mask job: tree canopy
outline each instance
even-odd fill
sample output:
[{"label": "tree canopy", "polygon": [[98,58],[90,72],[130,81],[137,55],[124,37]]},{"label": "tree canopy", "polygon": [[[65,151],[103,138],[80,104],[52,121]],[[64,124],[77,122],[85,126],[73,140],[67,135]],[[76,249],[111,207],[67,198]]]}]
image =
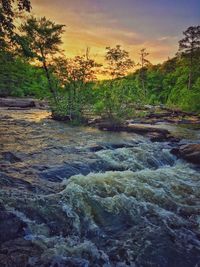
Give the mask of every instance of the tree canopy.
[{"label": "tree canopy", "polygon": [[13,4],[16,4],[18,8],[19,11],[25,10],[24,11],[30,12],[31,8],[31,4],[30,0],[0,0],[0,31],[3,32],[10,32],[12,31],[14,27],[13,20],[15,15],[14,6]]}]

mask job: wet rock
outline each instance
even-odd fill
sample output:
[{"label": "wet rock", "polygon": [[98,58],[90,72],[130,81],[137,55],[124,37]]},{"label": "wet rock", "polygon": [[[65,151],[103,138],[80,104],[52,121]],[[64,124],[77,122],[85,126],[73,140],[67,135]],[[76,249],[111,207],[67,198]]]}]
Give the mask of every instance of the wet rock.
[{"label": "wet rock", "polygon": [[169,141],[178,142],[179,140],[170,135],[169,131],[165,129],[147,126],[144,124],[137,124],[119,125],[107,123],[102,123],[97,125],[100,130],[112,131],[119,132],[123,131],[126,132],[139,134],[144,135],[150,138],[150,140],[154,142],[158,142]]},{"label": "wet rock", "polygon": [[178,148],[175,148],[171,150],[172,153],[178,157],[179,157],[188,161],[188,162],[200,165],[200,144],[186,144],[188,145],[183,145]]},{"label": "wet rock", "polygon": [[44,100],[35,100],[35,106],[37,109],[41,109],[45,110],[49,108],[48,102]]},{"label": "wet rock", "polygon": [[96,172],[115,171],[123,171],[124,169],[123,167],[119,166],[114,166],[105,161],[101,160],[96,160],[96,161],[89,163],[73,163],[55,167],[47,169],[38,173],[39,177],[46,180],[57,183],[69,178],[72,176],[80,174],[84,175],[88,175],[91,172],[98,173]]},{"label": "wet rock", "polygon": [[70,122],[72,120],[70,116],[68,115],[63,115],[57,114],[53,112],[52,112],[51,116],[53,120],[66,122]]},{"label": "wet rock", "polygon": [[109,144],[105,144],[105,147],[108,149],[115,149],[126,148],[130,148],[134,146],[133,144],[125,143],[107,143]]},{"label": "wet rock", "polygon": [[54,182],[60,182],[64,179],[66,179],[74,175],[80,174],[87,175],[90,171],[90,167],[85,164],[79,163],[81,164],[66,164],[62,166],[58,166],[56,167],[50,168],[39,173],[39,177],[46,180]]},{"label": "wet rock", "polygon": [[152,142],[162,142],[167,140],[167,135],[165,134],[160,133],[156,132],[152,132],[146,135],[149,137]]},{"label": "wet rock", "polygon": [[134,144],[124,143],[104,143],[106,144],[94,145],[88,148],[89,150],[89,151],[93,152],[97,152],[105,149],[114,149],[125,148],[129,148],[134,146]]},{"label": "wet rock", "polygon": [[0,106],[3,107],[10,107],[27,108],[32,108],[36,106],[34,100],[30,99],[25,99],[9,98],[0,98]]},{"label": "wet rock", "polygon": [[24,229],[26,226],[26,224],[22,221],[15,215],[11,213],[4,210],[0,210],[0,244],[9,240],[13,240],[24,235]]},{"label": "wet rock", "polygon": [[100,122],[102,123],[98,123],[97,126],[100,130],[109,131],[119,132],[122,131],[126,131],[125,129],[125,125],[116,124],[109,122]]},{"label": "wet rock", "polygon": [[87,149],[92,152],[97,152],[102,150],[105,149],[104,146],[100,145],[95,145],[91,146]]},{"label": "wet rock", "polygon": [[48,266],[57,267],[57,266],[62,267],[67,267],[65,266],[74,267],[89,267],[90,265],[88,260],[81,259],[70,257],[53,257],[53,259],[52,259],[44,264],[44,265],[42,263],[42,266]]},{"label": "wet rock", "polygon": [[35,192],[39,189],[37,187],[33,185],[29,182],[22,179],[17,178],[10,175],[5,174],[7,173],[0,172],[0,186],[1,188],[6,187],[14,187],[16,189],[18,188],[23,189],[21,188],[26,189],[33,192]]},{"label": "wet rock", "polygon": [[177,143],[182,139],[174,137],[173,136],[169,134],[165,134],[156,132],[154,132],[147,134],[147,135],[153,143],[154,142],[163,142],[168,141],[172,143]]},{"label": "wet rock", "polygon": [[170,134],[169,133],[169,131],[165,129],[159,128],[151,127],[141,124],[134,124],[122,125],[106,123],[102,123],[98,125],[98,127],[100,130],[115,131],[120,131],[131,132],[140,134],[155,133],[160,133],[164,135]]},{"label": "wet rock", "polygon": [[3,244],[0,248],[0,262],[2,267],[28,267],[39,266],[43,267],[45,265],[38,265],[38,261],[42,253],[42,249],[30,241],[25,240],[21,238],[9,241],[4,243]]},{"label": "wet rock", "polygon": [[10,163],[21,162],[22,160],[12,152],[2,152],[2,156],[5,161],[9,161]]},{"label": "wet rock", "polygon": [[23,107],[25,108],[17,107],[8,107],[7,110],[23,110],[21,109],[25,110],[29,110],[31,108],[29,107]]}]

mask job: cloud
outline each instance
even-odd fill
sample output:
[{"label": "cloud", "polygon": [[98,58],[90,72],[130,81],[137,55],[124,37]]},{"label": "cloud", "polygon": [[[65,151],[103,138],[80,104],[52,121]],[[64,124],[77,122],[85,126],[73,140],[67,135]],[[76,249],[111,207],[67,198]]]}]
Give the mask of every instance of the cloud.
[{"label": "cloud", "polygon": [[[161,61],[166,60],[168,56],[173,56],[177,50],[177,38],[175,33],[163,35],[163,33],[156,30],[159,23],[162,24],[162,20],[152,27],[152,23],[157,19],[152,17],[150,11],[147,13],[145,9],[140,10],[135,1],[129,0],[124,0],[124,2],[111,0],[107,1],[103,0],[99,1],[95,0],[61,0],[57,1],[49,0],[32,0],[33,10],[39,16],[45,16],[55,21],[66,25],[66,31],[63,37],[63,46],[66,51],[67,56],[72,56],[83,53],[87,47],[91,47],[91,52],[99,61],[103,61],[106,46],[114,46],[117,44],[121,44],[125,49],[129,51],[131,56],[137,61],[139,58],[138,54],[141,48],[146,47],[150,53],[149,57],[153,63],[157,63]],[[139,16],[135,13],[140,11]]]}]

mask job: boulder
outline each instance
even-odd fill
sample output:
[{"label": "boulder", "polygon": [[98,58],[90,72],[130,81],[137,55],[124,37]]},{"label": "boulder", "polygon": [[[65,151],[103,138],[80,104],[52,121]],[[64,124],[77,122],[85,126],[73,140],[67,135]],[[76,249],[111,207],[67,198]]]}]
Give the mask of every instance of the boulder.
[{"label": "boulder", "polygon": [[93,145],[89,147],[88,148],[89,151],[93,152],[97,152],[105,149],[106,148],[102,145],[100,145],[96,144],[98,145]]},{"label": "boulder", "polygon": [[35,107],[35,101],[32,99],[26,99],[10,98],[0,98],[0,107],[8,107],[25,108],[31,108]]},{"label": "boulder", "polygon": [[151,132],[147,134],[147,138],[148,136],[152,142],[165,142],[176,143],[180,142],[181,139],[173,136],[171,134],[167,134],[160,132],[161,133],[157,132]]},{"label": "boulder", "polygon": [[183,145],[178,148],[175,148],[171,150],[171,154],[172,153],[178,157],[184,159],[189,162],[195,164],[200,165],[200,144],[186,144],[188,145]]},{"label": "boulder", "polygon": [[68,122],[72,121],[72,118],[68,115],[63,115],[57,114],[54,112],[52,112],[51,116],[53,120],[64,122]]},{"label": "boulder", "polygon": [[[153,127],[142,124],[128,124],[120,125],[108,123],[101,123],[97,125],[100,130],[112,131],[119,132],[123,131],[126,132],[139,134],[144,135],[150,138],[151,141],[156,142],[170,141],[173,140],[174,142],[174,137],[170,135],[169,131],[165,129],[161,128]],[[176,140],[175,140],[176,142],[178,141]]]}]

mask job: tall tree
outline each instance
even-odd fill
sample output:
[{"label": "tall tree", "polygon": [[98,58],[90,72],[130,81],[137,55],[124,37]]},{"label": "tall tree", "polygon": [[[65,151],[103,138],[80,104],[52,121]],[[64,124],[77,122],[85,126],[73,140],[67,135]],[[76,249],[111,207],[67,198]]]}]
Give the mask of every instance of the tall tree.
[{"label": "tall tree", "polygon": [[130,59],[129,54],[126,50],[122,49],[120,45],[115,45],[117,46],[112,48],[110,47],[106,47],[106,52],[105,59],[107,63],[107,68],[106,66],[105,72],[108,76],[112,78],[105,82],[105,86],[102,89],[103,93],[100,93],[100,98],[97,104],[97,110],[109,119],[110,121],[115,122],[119,121],[123,118],[127,116],[129,112],[129,104],[130,100],[128,94],[129,89],[126,85],[122,86],[118,85],[123,83],[122,78],[127,75],[130,70],[134,67],[134,61]]},{"label": "tall tree", "polygon": [[188,89],[191,89],[192,85],[193,76],[194,62],[196,55],[197,51],[198,53],[200,49],[200,26],[192,26],[187,29],[187,30],[183,32],[184,37],[183,39],[179,41],[179,50],[180,54],[188,59],[189,74],[188,81]]},{"label": "tall tree", "polygon": [[120,45],[115,45],[117,46],[113,48],[109,47],[106,48],[106,53],[105,58],[108,64],[108,68],[106,70],[107,72],[112,78],[113,79],[119,78],[125,76],[132,67],[133,69],[134,63],[130,58],[128,52],[122,49]]},{"label": "tall tree", "polygon": [[61,36],[64,31],[63,29],[64,25],[56,24],[49,20],[44,17],[38,19],[31,17],[21,26],[21,30],[23,34],[21,41],[24,54],[32,59],[36,59],[40,63],[42,63],[42,66],[45,72],[46,77],[48,81],[49,89],[53,96],[56,102],[56,91],[53,85],[51,77],[50,67],[53,56],[61,51],[60,46],[62,43]]}]

